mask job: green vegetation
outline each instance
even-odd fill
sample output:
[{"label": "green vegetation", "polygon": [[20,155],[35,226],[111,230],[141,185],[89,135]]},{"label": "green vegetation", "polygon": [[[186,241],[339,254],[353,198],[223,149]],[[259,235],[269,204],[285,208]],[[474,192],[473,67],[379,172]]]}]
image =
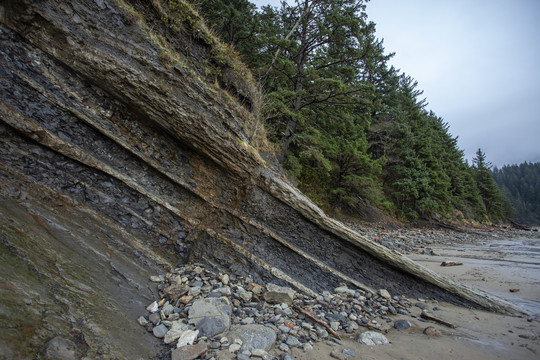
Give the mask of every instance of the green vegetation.
[{"label": "green vegetation", "polygon": [[497,193],[483,154],[470,167],[443,119],[426,109],[427,105],[413,78],[388,65],[388,60],[394,55],[386,53],[382,42],[375,37],[375,23],[368,21],[364,0],[301,0],[292,5],[283,2],[280,8],[265,7],[259,11],[247,0],[193,0],[193,5],[221,40],[237,50],[261,84],[266,95],[261,114],[270,141],[275,144],[277,157],[302,190],[327,212],[357,216],[366,205],[378,208],[402,219],[442,217],[493,222],[503,221],[508,214],[503,196]]},{"label": "green vegetation", "polygon": [[516,211],[515,220],[519,223],[531,225],[540,225],[540,163],[528,163],[526,162],[519,165],[504,166],[500,169],[494,168],[493,172],[493,176],[496,182],[506,196],[510,200]]}]

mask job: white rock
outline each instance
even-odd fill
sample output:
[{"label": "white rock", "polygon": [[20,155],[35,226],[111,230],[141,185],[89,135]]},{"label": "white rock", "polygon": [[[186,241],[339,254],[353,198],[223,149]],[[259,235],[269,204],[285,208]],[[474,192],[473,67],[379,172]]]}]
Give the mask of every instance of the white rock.
[{"label": "white rock", "polygon": [[167,333],[164,338],[164,342],[165,344],[169,344],[173,342],[181,337],[185,331],[189,329],[189,326],[185,324],[181,321],[173,321],[171,324],[169,331]]},{"label": "white rock", "polygon": [[158,308],[158,303],[155,301],[146,308],[149,312],[154,313],[158,311],[159,307]]},{"label": "white rock", "polygon": [[194,343],[198,336],[199,332],[198,330],[192,331],[194,330],[185,330],[179,338],[177,348],[188,345],[192,345]]},{"label": "white rock", "polygon": [[222,285],[228,285],[230,278],[228,274],[224,274],[226,275],[223,275],[221,282],[224,284]]},{"label": "white rock", "polygon": [[241,345],[239,344],[234,343],[229,346],[229,352],[234,353],[239,351],[241,347]]},{"label": "white rock", "polygon": [[358,342],[362,343],[369,346],[380,345],[384,345],[389,344],[389,342],[387,338],[383,335],[377,332],[370,331],[366,331],[368,332],[361,333],[358,339]]}]

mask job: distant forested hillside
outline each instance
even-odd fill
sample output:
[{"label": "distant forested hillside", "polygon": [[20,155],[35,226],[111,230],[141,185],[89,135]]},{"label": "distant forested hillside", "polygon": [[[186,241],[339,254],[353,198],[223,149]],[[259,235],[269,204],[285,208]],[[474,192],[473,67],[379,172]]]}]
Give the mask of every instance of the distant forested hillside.
[{"label": "distant forested hillside", "polygon": [[248,0],[194,0],[193,4],[220,38],[237,51],[259,81],[265,94],[261,118],[277,157],[302,191],[326,211],[335,214],[343,213],[361,217],[367,208],[375,208],[402,219],[438,217],[500,222],[505,220],[507,215],[500,193],[494,184],[484,156],[472,165],[468,164],[443,118],[427,108],[427,103],[413,78],[387,63],[394,55],[385,51],[382,40],[375,37],[375,24],[368,19],[364,0],[314,0],[283,3],[280,8],[265,7],[258,11]]},{"label": "distant forested hillside", "polygon": [[514,165],[504,166],[500,169],[494,168],[493,175],[496,182],[506,196],[510,199],[516,211],[516,221],[520,223],[532,225],[540,225],[540,163],[530,163],[526,162],[519,165]]}]

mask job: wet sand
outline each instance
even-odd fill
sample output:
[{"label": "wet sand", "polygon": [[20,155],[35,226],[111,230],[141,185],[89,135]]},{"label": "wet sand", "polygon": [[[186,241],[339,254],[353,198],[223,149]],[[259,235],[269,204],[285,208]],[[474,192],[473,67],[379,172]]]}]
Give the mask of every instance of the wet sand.
[{"label": "wet sand", "polygon": [[[431,310],[434,316],[456,325],[454,329],[420,318],[421,308],[414,308],[413,316],[397,316],[392,320],[405,319],[410,321],[412,325],[410,329],[399,331],[392,327],[393,323],[383,324],[383,331],[391,344],[380,346],[368,346],[357,343],[354,337],[343,339],[343,345],[331,346],[326,343],[316,343],[313,353],[298,351],[294,353],[297,359],[329,359],[332,349],[350,348],[356,352],[356,359],[411,359],[538,359],[540,355],[540,239],[531,239],[493,240],[489,239],[473,240],[467,243],[446,241],[429,246],[435,255],[408,254],[408,256],[430,269],[458,281],[474,286],[498,296],[518,305],[530,314],[519,317],[506,316],[483,311],[466,309],[449,304],[425,301],[426,309]],[[429,337],[423,334],[423,330],[430,325],[443,332],[441,337]],[[441,262],[451,260],[462,262],[461,266],[441,267]],[[510,289],[520,289],[511,293]],[[411,299],[413,303],[419,300]]]}]

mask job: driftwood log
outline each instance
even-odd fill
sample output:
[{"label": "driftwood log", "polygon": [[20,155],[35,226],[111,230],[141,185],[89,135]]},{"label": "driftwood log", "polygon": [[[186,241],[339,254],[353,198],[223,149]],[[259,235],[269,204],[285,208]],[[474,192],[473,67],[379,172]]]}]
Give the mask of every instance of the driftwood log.
[{"label": "driftwood log", "polygon": [[325,322],[317,318],[307,311],[299,307],[300,306],[293,305],[293,308],[303,314],[310,319],[318,324],[319,324],[324,327],[336,338],[340,340],[341,340],[340,336]]},{"label": "driftwood log", "polygon": [[440,266],[456,266],[463,265],[463,263],[462,262],[454,261],[443,261]]},{"label": "driftwood log", "polygon": [[423,311],[421,314],[421,317],[426,320],[430,320],[438,323],[451,328],[456,328],[456,325],[453,324],[437,318]]}]

